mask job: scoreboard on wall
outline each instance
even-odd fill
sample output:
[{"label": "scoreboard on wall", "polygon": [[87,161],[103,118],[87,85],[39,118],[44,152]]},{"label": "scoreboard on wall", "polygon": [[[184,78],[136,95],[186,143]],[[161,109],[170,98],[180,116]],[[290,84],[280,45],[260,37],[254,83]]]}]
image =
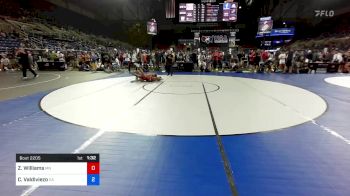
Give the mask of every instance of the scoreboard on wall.
[{"label": "scoreboard on wall", "polygon": [[180,23],[184,23],[217,22],[235,22],[237,21],[237,17],[238,3],[234,2],[226,2],[224,3],[179,3],[179,21]]}]

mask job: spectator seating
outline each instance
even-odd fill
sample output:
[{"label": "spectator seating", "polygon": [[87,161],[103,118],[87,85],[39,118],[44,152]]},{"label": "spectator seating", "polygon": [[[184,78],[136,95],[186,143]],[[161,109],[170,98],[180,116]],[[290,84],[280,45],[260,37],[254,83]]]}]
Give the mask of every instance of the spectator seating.
[{"label": "spectator seating", "polygon": [[9,37],[0,40],[0,51],[6,50],[7,47],[11,49],[19,47],[22,43],[24,47],[37,49],[62,50],[60,51],[72,49],[82,51],[90,51],[96,49],[102,50],[108,47],[115,48],[126,48],[124,49],[132,48],[131,46],[125,43],[111,39],[100,36],[92,35],[81,32],[72,28],[66,29],[36,20],[30,20],[30,18],[22,19],[16,19],[4,16],[0,18],[0,30],[5,29],[11,29],[11,32],[5,32],[8,33],[16,32],[10,37],[16,37],[10,40]]},{"label": "spectator seating", "polygon": [[16,48],[20,47],[20,40],[15,38],[1,37],[0,38],[0,48]]}]

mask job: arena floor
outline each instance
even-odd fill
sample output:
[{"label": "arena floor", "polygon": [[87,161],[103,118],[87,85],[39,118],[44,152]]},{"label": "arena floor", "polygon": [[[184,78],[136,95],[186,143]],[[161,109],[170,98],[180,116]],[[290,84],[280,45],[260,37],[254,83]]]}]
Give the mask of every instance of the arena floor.
[{"label": "arena floor", "polygon": [[[350,195],[350,119],[350,77],[342,74],[311,74],[305,75],[216,73],[208,74],[177,74],[172,77],[164,76],[162,81],[153,83],[138,82],[126,73],[118,74],[67,72],[42,72],[38,79],[21,82],[19,73],[2,74],[0,78],[0,131],[0,150],[2,155],[0,159],[0,174],[3,178],[0,188],[3,195],[171,195],[231,195],[236,192],[243,195]],[[101,161],[101,185],[97,187],[15,187],[15,153],[100,153]]]}]

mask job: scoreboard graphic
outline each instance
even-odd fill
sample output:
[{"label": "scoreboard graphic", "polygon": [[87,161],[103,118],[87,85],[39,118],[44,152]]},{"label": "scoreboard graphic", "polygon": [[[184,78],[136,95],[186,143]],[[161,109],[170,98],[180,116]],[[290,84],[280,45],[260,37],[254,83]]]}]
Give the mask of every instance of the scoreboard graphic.
[{"label": "scoreboard graphic", "polygon": [[16,154],[16,185],[19,186],[96,186],[100,185],[100,169],[99,154]]},{"label": "scoreboard graphic", "polygon": [[237,17],[238,3],[236,2],[232,2],[230,3],[226,2],[224,3],[200,3],[202,4],[196,3],[179,3],[179,10],[178,14],[180,23],[198,23],[205,22],[235,22],[237,21]]}]

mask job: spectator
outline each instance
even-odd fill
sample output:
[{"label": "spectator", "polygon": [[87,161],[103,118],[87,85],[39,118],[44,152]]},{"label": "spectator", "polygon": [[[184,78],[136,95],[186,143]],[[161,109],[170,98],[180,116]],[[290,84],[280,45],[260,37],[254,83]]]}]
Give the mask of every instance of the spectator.
[{"label": "spectator", "polygon": [[61,62],[65,62],[65,57],[63,53],[62,52],[58,52],[58,60]]},{"label": "spectator", "polygon": [[269,52],[266,50],[265,49],[262,53],[262,55],[261,55],[263,63],[266,63],[269,58]]},{"label": "spectator", "polygon": [[280,70],[284,70],[286,66],[286,63],[287,55],[283,50],[279,55],[278,57],[279,61],[279,68]]},{"label": "spectator", "polygon": [[173,68],[172,68],[174,61],[174,54],[170,51],[167,52],[166,61],[166,71],[168,76],[171,75],[172,77],[173,73]]},{"label": "spectator", "polygon": [[213,66],[216,71],[221,65],[220,56],[220,54],[218,50],[217,50],[215,50],[212,56]]},{"label": "spectator", "polygon": [[5,71],[4,68],[3,62],[3,58],[4,58],[2,54],[0,57],[1,61],[0,59],[0,71]]},{"label": "spectator", "polygon": [[261,55],[261,51],[259,50],[257,50],[256,55],[254,61],[254,65],[256,72],[258,70],[261,60],[262,60]]},{"label": "spectator", "polygon": [[286,63],[286,67],[285,68],[284,73],[291,73],[292,69],[293,62],[294,56],[294,52],[291,50],[290,50],[287,55]]},{"label": "spectator", "polygon": [[301,66],[302,67],[305,61],[305,56],[303,52],[304,51],[296,51],[294,54],[294,61],[292,70],[293,70],[297,73],[299,74],[299,70]]},{"label": "spectator", "polygon": [[249,63],[252,67],[254,65],[256,54],[254,50],[250,50],[249,57]]},{"label": "spectator", "polygon": [[306,56],[305,63],[312,63],[313,61],[313,54],[312,50],[308,50]]},{"label": "spectator", "polygon": [[323,54],[323,62],[331,62],[332,60],[332,56],[333,56],[328,50],[328,48],[325,48]]},{"label": "spectator", "polygon": [[342,53],[340,53],[337,49],[334,55],[333,54],[332,62],[335,63],[340,63],[338,64],[343,63],[343,57]]}]

